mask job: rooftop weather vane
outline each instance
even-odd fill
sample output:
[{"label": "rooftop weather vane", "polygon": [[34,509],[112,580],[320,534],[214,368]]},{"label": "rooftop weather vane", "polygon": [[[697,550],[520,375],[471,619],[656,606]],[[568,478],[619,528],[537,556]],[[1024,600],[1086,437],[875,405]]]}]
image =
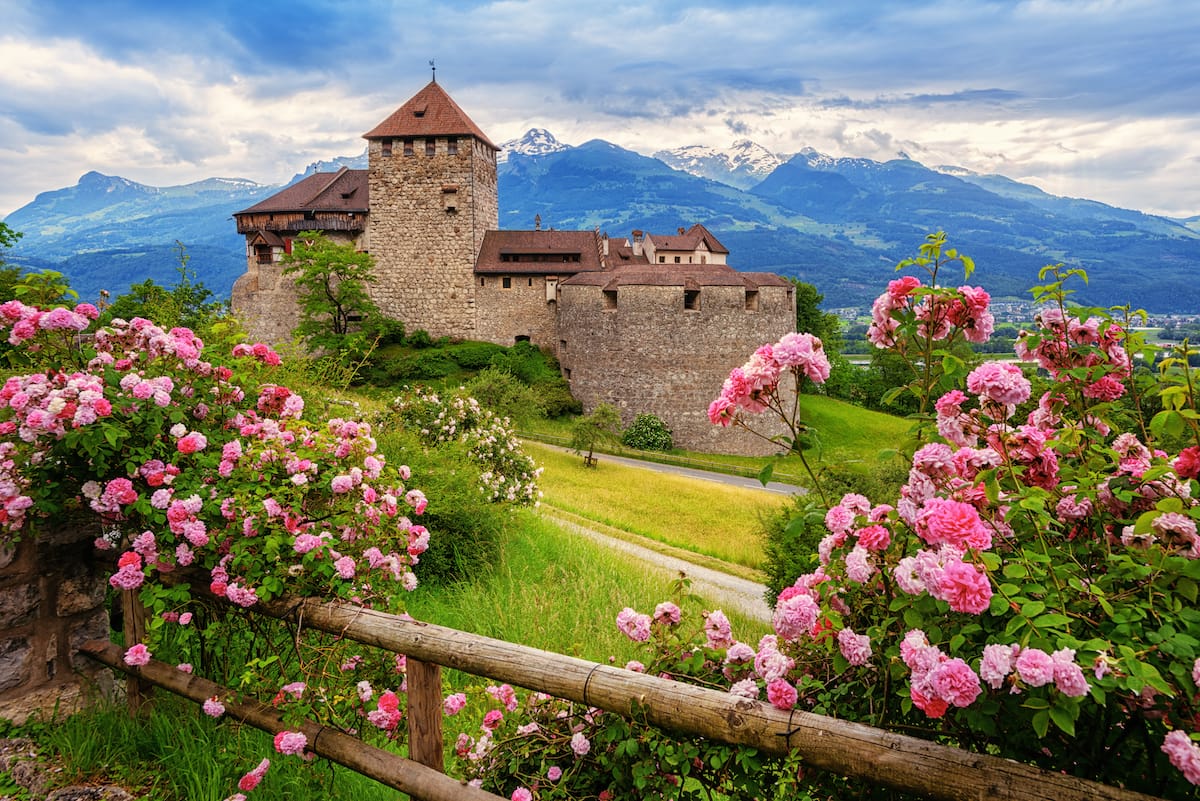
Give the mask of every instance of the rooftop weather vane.
[{"label": "rooftop weather vane", "polygon": [[436,70],[435,61],[431,58],[428,63],[431,68],[432,74],[432,81],[436,84]]}]

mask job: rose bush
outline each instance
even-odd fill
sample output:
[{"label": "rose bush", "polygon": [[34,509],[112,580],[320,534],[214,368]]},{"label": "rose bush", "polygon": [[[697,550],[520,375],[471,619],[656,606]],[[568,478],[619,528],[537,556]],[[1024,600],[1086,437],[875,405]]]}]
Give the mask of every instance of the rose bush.
[{"label": "rose bush", "polygon": [[[934,411],[899,497],[872,500],[852,493],[828,509],[816,567],[779,593],[774,619],[776,638],[755,652],[755,681],[769,690],[780,679],[795,689],[794,702],[820,712],[926,735],[1106,782],[1175,797],[1190,796],[1200,759],[1194,736],[1200,664],[1200,615],[1195,609],[1200,571],[1196,494],[1200,450],[1192,392],[1186,357],[1164,361],[1157,380],[1133,380],[1130,329],[1099,310],[1067,307],[1064,282],[1076,273],[1050,267],[1050,282],[1034,290],[1042,305],[1033,331],[1023,333],[1015,348],[1020,359],[1037,362],[1038,375],[1014,364],[984,363],[974,368],[934,344],[958,336],[979,342],[989,329],[988,295],[978,288],[925,286],[912,275],[893,282],[875,303],[872,342],[915,356],[911,392],[928,399]],[[1168,408],[1148,420],[1141,412],[1156,394]],[[778,689],[769,699],[785,709],[793,700],[793,691]],[[1168,441],[1185,447],[1172,453],[1162,449]],[[788,670],[764,673],[763,668],[781,664]],[[1033,407],[1022,420],[1017,407]]]},{"label": "rose bush", "polygon": [[[164,330],[141,317],[96,328],[97,310],[89,304],[43,311],[15,300],[0,305],[0,327],[43,371],[10,377],[0,389],[0,544],[29,534],[44,519],[79,513],[98,516],[106,528],[96,547],[114,552],[113,587],[138,592],[150,612],[148,641],[130,646],[125,661],[143,665],[155,651],[179,655],[193,651],[213,662],[238,649],[228,609],[209,609],[191,602],[187,583],[169,585],[158,578],[184,569],[199,570],[211,593],[240,608],[287,593],[338,598],[395,612],[401,595],[417,585],[412,569],[428,546],[430,532],[414,521],[429,503],[422,491],[408,485],[409,469],[389,466],[377,449],[370,424],[345,418],[306,422],[301,396],[269,380],[280,357],[263,344],[235,346],[224,364],[203,359],[203,343],[189,329]],[[262,655],[235,667],[242,672],[241,692],[273,694],[290,716],[311,715],[349,730],[365,722],[393,737],[399,717],[396,691],[403,690],[402,663],[349,652],[349,645],[308,639],[294,632],[281,641],[258,646]],[[281,753],[303,753],[295,737],[282,740]],[[191,626],[194,608],[205,625]],[[222,708],[218,697],[208,707],[210,714]],[[338,691],[347,681],[357,692]],[[289,673],[302,682],[279,679]]]}]

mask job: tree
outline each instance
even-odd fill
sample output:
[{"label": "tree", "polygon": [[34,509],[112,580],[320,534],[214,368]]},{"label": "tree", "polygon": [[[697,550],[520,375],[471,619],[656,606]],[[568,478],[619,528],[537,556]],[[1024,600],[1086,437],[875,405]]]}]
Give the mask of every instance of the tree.
[{"label": "tree", "polygon": [[606,403],[599,403],[591,414],[580,417],[573,423],[571,447],[575,454],[584,455],[585,466],[594,467],[596,463],[594,452],[596,445],[602,442],[615,442],[619,435],[621,422],[619,414],[615,407]]},{"label": "tree", "polygon": [[382,314],[367,292],[367,286],[374,282],[374,259],[368,254],[356,251],[353,245],[334,242],[320,232],[308,231],[300,234],[295,241],[293,252],[284,257],[284,274],[294,276],[299,295],[301,320],[295,331],[310,349],[321,351],[365,351],[366,336],[360,323],[369,322],[373,325],[381,321]]},{"label": "tree", "polygon": [[790,281],[795,288],[796,308],[796,332],[812,334],[820,339],[827,354],[841,353],[842,348],[841,322],[837,315],[821,311],[820,304],[824,301],[824,297],[814,285],[792,278]]},{"label": "tree", "polygon": [[164,287],[149,279],[140,284],[131,285],[128,291],[117,297],[104,311],[104,322],[117,318],[128,320],[137,317],[154,320],[164,328],[184,327],[203,333],[218,319],[224,316],[228,306],[223,302],[212,300],[213,294],[203,283],[195,280],[196,272],[188,269],[189,257],[182,242],[176,242],[179,263],[177,283],[170,287]]},{"label": "tree", "polygon": [[[12,247],[24,234],[14,230],[4,223],[0,221],[0,256],[6,250]],[[3,258],[0,258],[0,265],[4,264]]]}]

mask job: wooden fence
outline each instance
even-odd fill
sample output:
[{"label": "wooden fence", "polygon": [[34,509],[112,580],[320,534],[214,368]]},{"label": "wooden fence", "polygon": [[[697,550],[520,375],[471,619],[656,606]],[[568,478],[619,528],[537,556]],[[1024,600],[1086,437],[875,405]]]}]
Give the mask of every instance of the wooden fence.
[{"label": "wooden fence", "polygon": [[[440,665],[628,716],[636,709],[639,719],[669,731],[758,749],[772,755],[797,752],[808,765],[931,799],[1014,801],[1151,801],[1153,797],[983,754],[974,753],[875,728],[797,710],[782,711],[766,703],[366,609],[342,602],[311,599],[281,599],[256,605],[253,611],[408,656],[409,761],[370,747],[353,738],[311,723],[306,731],[313,751],[424,801],[497,798],[442,775],[442,691]],[[188,676],[158,662],[140,668],[123,665],[121,649],[105,642],[86,643],[82,651],[105,664],[199,702],[228,691],[197,676]],[[276,711],[261,704],[226,704],[227,712],[267,731],[283,730]],[[193,594],[204,595],[206,590],[193,584]]]}]

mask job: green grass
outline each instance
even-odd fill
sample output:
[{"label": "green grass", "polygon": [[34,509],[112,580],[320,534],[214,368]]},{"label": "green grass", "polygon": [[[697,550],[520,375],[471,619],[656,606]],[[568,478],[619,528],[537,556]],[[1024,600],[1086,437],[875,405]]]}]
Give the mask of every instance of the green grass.
[{"label": "green grass", "polygon": [[[627,605],[649,613],[659,601],[677,599],[697,629],[701,622],[698,612],[712,606],[699,597],[677,598],[673,577],[632,562],[627,556],[562,530],[529,509],[515,512],[510,532],[492,569],[468,582],[450,587],[420,587],[408,598],[408,612],[418,619],[606,664],[647,657],[615,628],[616,614]],[[211,720],[192,703],[157,690],[151,715],[133,720],[123,707],[105,703],[70,718],[30,725],[11,733],[33,736],[47,759],[61,768],[55,783],[114,783],[130,788],[149,801],[220,801],[235,792],[238,779],[266,756],[273,759],[269,772],[251,798],[262,801],[352,798],[356,801],[393,801],[398,793],[351,771],[321,761],[312,766],[274,754],[269,735],[227,719]],[[768,626],[729,612],[735,635],[752,644],[769,631]],[[444,740],[451,749],[459,727],[478,734],[478,721],[465,714],[446,720]],[[443,676],[445,693],[490,682],[446,669]]]},{"label": "green grass", "polygon": [[[804,395],[801,400],[801,418],[813,433],[808,457],[814,469],[825,463],[868,471],[881,460],[880,451],[895,447],[910,436],[911,423],[906,419],[866,409],[838,400],[818,395]],[[648,454],[617,446],[602,450],[659,461],[670,462],[679,460],[686,465],[745,475],[757,475],[768,461],[774,461],[774,479],[786,482],[808,484],[808,478],[798,457],[790,456],[774,459],[717,454],[676,449],[667,454]],[[542,438],[562,444],[570,441],[572,418],[561,418],[554,420],[535,420],[522,423],[522,432],[533,440]]]},{"label": "green grass", "polygon": [[596,468],[587,468],[580,457],[535,443],[528,443],[526,450],[545,468],[540,482],[545,504],[649,539],[739,565],[758,569],[763,557],[758,535],[761,516],[787,502],[783,496],[697,479],[654,472],[621,465],[601,457]]}]

